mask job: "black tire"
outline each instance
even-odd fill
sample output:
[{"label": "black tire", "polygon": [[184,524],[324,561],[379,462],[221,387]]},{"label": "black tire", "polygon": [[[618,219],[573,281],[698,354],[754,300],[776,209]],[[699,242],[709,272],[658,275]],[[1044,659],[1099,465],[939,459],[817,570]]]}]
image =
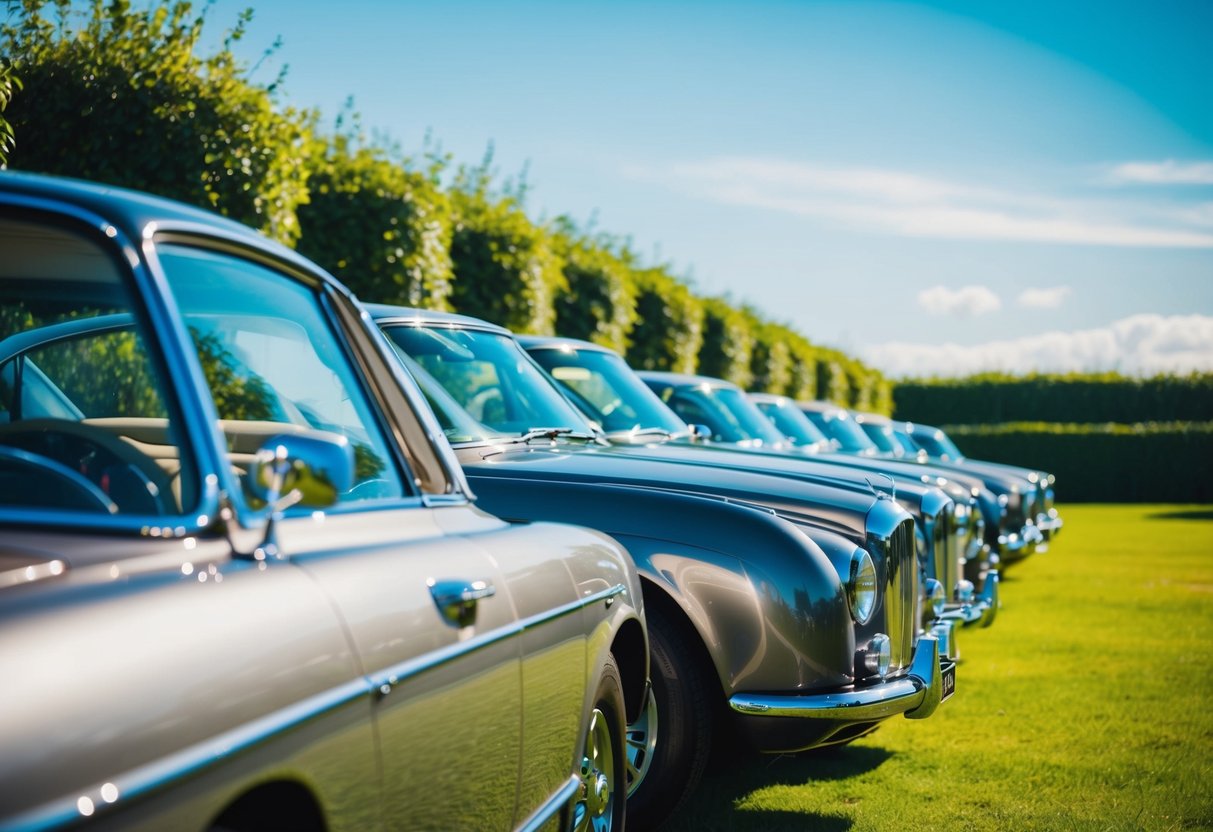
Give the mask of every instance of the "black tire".
[{"label": "black tire", "polygon": [[703,652],[693,640],[697,638],[684,624],[652,604],[646,608],[651,651],[650,666],[653,694],[656,699],[659,729],[652,764],[643,780],[628,800],[628,816],[633,829],[652,830],[678,810],[698,785],[710,757],[716,721],[716,703]]},{"label": "black tire", "polygon": [[594,705],[583,736],[581,774],[582,784],[574,805],[569,827],[574,832],[623,832],[627,803],[626,791],[625,746],[626,712],[621,678],[614,656],[608,653],[595,694]]}]

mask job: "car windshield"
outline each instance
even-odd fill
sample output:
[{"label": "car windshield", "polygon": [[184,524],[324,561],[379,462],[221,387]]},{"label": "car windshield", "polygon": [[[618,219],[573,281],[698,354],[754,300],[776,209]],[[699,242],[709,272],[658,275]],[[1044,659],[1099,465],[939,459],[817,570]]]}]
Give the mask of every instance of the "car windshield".
[{"label": "car windshield", "polygon": [[896,428],[891,428],[891,433],[893,438],[900,446],[906,455],[914,456],[918,454],[921,450],[911,437]]},{"label": "car windshield", "polygon": [[753,401],[757,408],[767,419],[771,421],[782,434],[798,446],[808,446],[820,442],[828,442],[827,437],[789,400],[775,400],[764,399]]},{"label": "car windshield", "polygon": [[965,458],[963,454],[942,430],[920,426],[913,434],[913,440],[932,457],[960,461]]},{"label": "car windshield", "polygon": [[[452,430],[452,442],[467,443],[484,441],[494,436],[521,436],[543,429],[560,429],[578,436],[594,436],[596,430],[564,397],[552,381],[509,336],[486,331],[390,324],[383,327],[385,334],[397,349],[409,357],[448,393],[445,399],[435,396],[433,389],[425,392],[444,407],[437,414],[445,430]],[[448,412],[451,404],[457,404],[468,418],[462,419]],[[424,387],[425,375],[417,380]]]},{"label": "car windshield", "polygon": [[671,408],[687,423],[706,425],[711,432],[711,441],[777,446],[786,445],[786,440],[777,428],[736,388],[713,385],[706,383],[668,388],[662,395]]},{"label": "car windshield", "polygon": [[904,453],[901,445],[896,440],[892,428],[888,425],[865,421],[857,423],[877,448],[886,453],[900,455]]},{"label": "car windshield", "polygon": [[688,426],[643,383],[619,356],[607,352],[562,348],[533,350],[530,354],[561,386],[578,407],[608,433],[618,435],[635,431],[658,430],[671,435],[687,434]]},{"label": "car windshield", "polygon": [[825,412],[805,411],[806,415],[830,438],[836,440],[843,451],[852,452],[871,452],[879,449],[856,423],[844,411],[831,411]]}]

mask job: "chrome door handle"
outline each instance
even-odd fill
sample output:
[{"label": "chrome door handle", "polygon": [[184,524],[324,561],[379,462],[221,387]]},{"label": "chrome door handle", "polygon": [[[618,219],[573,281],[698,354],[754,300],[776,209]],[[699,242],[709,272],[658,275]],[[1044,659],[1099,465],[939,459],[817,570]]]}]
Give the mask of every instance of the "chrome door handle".
[{"label": "chrome door handle", "polygon": [[487,581],[441,580],[428,579],[427,583],[434,601],[440,613],[446,622],[452,626],[462,628],[475,624],[478,600],[495,595],[495,587]]}]

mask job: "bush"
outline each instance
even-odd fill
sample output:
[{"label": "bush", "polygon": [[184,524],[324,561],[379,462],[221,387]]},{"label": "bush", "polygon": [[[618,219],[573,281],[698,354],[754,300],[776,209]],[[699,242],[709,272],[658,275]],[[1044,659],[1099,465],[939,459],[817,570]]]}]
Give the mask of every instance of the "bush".
[{"label": "bush", "polygon": [[1132,423],[1169,420],[1202,421],[1213,419],[1213,373],[1158,377],[1132,378],[1114,374],[1034,375],[1023,377],[989,374],[960,379],[902,382],[894,390],[894,408],[897,418],[932,424],[960,423],[977,424],[1042,420],[1069,423]]},{"label": "bush", "polygon": [[451,194],[455,217],[451,248],[454,276],[450,302],[456,311],[496,323],[518,333],[553,335],[555,319],[554,300],[559,292],[567,291],[561,259],[554,249],[551,235],[528,218],[518,198],[508,193],[498,195],[489,191],[486,168],[479,168],[470,175],[465,172]]},{"label": "bush", "polygon": [[563,264],[564,286],[557,290],[554,306],[556,331],[563,336],[591,341],[623,354],[628,348],[628,338],[636,319],[636,288],[632,273],[630,253],[625,249],[617,250],[612,241],[603,238],[593,239],[578,231],[567,218],[559,218],[553,235],[557,252]]},{"label": "bush", "polygon": [[70,22],[79,15],[68,0],[23,0],[9,3],[10,21],[0,27],[0,51],[12,58],[25,89],[14,96],[7,115],[17,142],[8,159],[12,168],[84,178],[144,190],[218,211],[290,244],[298,237],[296,209],[307,197],[307,160],[314,150],[312,114],[275,108],[272,95],[275,85],[252,85],[229,47],[242,36],[251,13],[242,15],[218,52],[206,58],[195,54],[204,26],[204,14],[192,14],[189,2],[156,2],[144,11],[133,11],[128,0],[93,3],[78,27]]},{"label": "bush", "polygon": [[793,354],[791,345],[794,341],[796,334],[783,325],[766,322],[758,322],[755,317],[754,340],[751,356],[751,390],[784,395],[789,394],[793,380]]},{"label": "bush", "polygon": [[968,457],[1039,468],[1057,475],[1057,500],[1071,502],[1213,502],[1213,484],[1209,480],[1207,460],[1213,459],[1213,422],[1181,422],[1132,424],[1058,424],[1038,422],[991,425],[963,425],[946,427],[947,432]]},{"label": "bush", "polygon": [[637,287],[637,322],[632,334],[632,342],[626,354],[626,361],[637,370],[666,370],[688,373],[696,372],[698,354],[702,344],[704,312],[702,302],[693,295],[687,286],[659,268],[650,268],[635,272]]},{"label": "bush", "polygon": [[722,298],[711,298],[703,301],[703,336],[697,359],[697,372],[704,375],[724,379],[745,389],[749,387],[752,379],[751,362],[753,333],[751,317]]},{"label": "bush", "polygon": [[298,209],[301,236],[296,247],[351,288],[362,300],[448,310],[453,274],[450,250],[452,233],[450,201],[431,177],[407,169],[402,161],[392,159],[380,148],[355,147],[351,136],[334,136],[311,178],[311,201]]}]

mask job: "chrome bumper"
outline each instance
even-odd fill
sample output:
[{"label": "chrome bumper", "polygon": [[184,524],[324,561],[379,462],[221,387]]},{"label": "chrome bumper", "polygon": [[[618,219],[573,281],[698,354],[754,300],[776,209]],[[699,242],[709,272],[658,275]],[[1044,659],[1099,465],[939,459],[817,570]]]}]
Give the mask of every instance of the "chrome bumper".
[{"label": "chrome bumper", "polygon": [[955,663],[941,656],[939,643],[934,636],[924,635],[919,640],[907,676],[854,690],[817,694],[736,694],[730,698],[729,704],[733,711],[749,716],[865,722],[882,719],[899,714],[916,719],[930,717],[952,690],[945,691],[943,679],[945,672],[953,679]]},{"label": "chrome bumper", "polygon": [[997,541],[999,549],[998,553],[1003,560],[1013,561],[1023,559],[1036,552],[1045,539],[1039,529],[1034,524],[1028,524],[1023,527],[1020,533],[1015,533],[999,535]]},{"label": "chrome bumper", "polygon": [[1043,539],[1046,543],[1058,534],[1064,525],[1063,521],[1060,517],[1058,512],[1055,508],[1049,510],[1046,514],[1038,516],[1036,525],[1042,535]]},{"label": "chrome bumper", "polygon": [[971,602],[957,606],[950,607],[941,614],[939,620],[954,621],[965,626],[977,625],[988,627],[993,623],[1000,605],[999,575],[997,570],[991,569],[986,574],[981,593]]}]

